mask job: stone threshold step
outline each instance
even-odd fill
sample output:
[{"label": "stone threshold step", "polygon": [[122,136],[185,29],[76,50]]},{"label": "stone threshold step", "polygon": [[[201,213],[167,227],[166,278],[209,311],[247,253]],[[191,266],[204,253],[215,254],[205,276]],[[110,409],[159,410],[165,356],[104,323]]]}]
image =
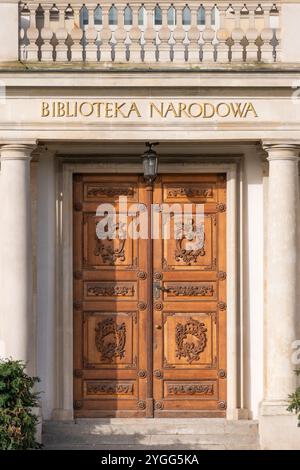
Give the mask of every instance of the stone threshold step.
[{"label": "stone threshold step", "polygon": [[46,445],[44,450],[91,450],[98,451],[102,450],[109,451],[119,450],[117,451],[128,450],[164,450],[183,451],[190,450],[194,451],[203,450],[259,450],[258,445],[239,445],[235,446],[217,445],[202,445],[192,446],[186,445],[182,446],[178,445],[172,446],[148,446],[126,445],[93,446],[87,445],[71,445],[57,444],[55,445]]},{"label": "stone threshold step", "polygon": [[237,443],[241,445],[256,444],[257,442],[257,435],[219,434],[205,434],[201,435],[195,434],[183,434],[147,435],[137,433],[133,435],[103,435],[103,436],[87,434],[70,434],[66,433],[62,434],[58,433],[52,434],[43,434],[43,442],[50,444],[58,443],[82,445],[88,444],[93,445],[112,445],[116,444],[133,445],[151,445],[156,446],[160,445],[191,444],[200,445],[207,444],[220,445],[218,444],[236,445]]},{"label": "stone threshold step", "polygon": [[258,422],[249,420],[238,421],[202,419],[187,420],[153,419],[142,420],[109,419],[94,420],[79,420],[68,422],[61,422],[47,421],[43,423],[43,429],[45,433],[62,433],[66,432],[69,434],[87,434],[110,435],[114,434],[121,435],[131,435],[140,434],[146,435],[183,434],[221,434],[256,435],[258,432]]}]

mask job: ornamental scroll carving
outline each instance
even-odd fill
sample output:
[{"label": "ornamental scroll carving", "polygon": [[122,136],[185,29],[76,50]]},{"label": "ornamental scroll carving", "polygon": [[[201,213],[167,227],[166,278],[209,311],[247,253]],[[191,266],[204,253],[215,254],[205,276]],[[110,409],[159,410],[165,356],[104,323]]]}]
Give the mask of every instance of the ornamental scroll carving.
[{"label": "ornamental scroll carving", "polygon": [[183,357],[186,358],[188,363],[190,364],[194,361],[198,361],[200,358],[200,354],[205,350],[207,342],[207,329],[204,323],[198,321],[191,318],[185,324],[179,323],[176,324],[175,336],[176,348],[176,356],[179,360]]},{"label": "ornamental scroll carving", "polygon": [[169,396],[170,395],[204,395],[211,395],[214,393],[214,389],[213,384],[169,384],[167,388]]},{"label": "ornamental scroll carving", "polygon": [[[196,263],[199,256],[205,256],[205,251],[204,247],[205,237],[204,228],[203,224],[199,224],[199,226],[195,227],[195,222],[193,219],[187,224],[177,224],[175,231],[176,246],[175,253],[175,260],[178,262],[182,261],[187,265],[191,265],[192,263]],[[183,244],[184,240],[186,240],[185,247]]]},{"label": "ornamental scroll carving", "polygon": [[117,383],[103,383],[95,381],[89,381],[91,382],[87,382],[87,394],[90,395],[100,395],[104,394],[113,395],[132,395],[133,393],[133,384],[131,383],[125,383],[121,384]]},{"label": "ornamental scroll carving", "polygon": [[199,286],[197,285],[177,286],[172,285],[168,286],[167,291],[172,293],[173,295],[178,296],[213,296],[214,290],[212,285],[203,285]]},{"label": "ornamental scroll carving", "polygon": [[113,359],[119,357],[121,360],[125,354],[126,332],[126,327],[125,323],[117,324],[116,318],[108,318],[97,323],[95,330],[96,333],[95,338],[95,344],[97,349],[101,354],[101,359],[109,362],[113,362]]},{"label": "ornamental scroll carving", "polygon": [[127,297],[132,297],[134,294],[134,288],[135,287],[131,286],[115,285],[117,286],[88,286],[87,291],[88,296],[110,297],[120,296]]},{"label": "ornamental scroll carving", "polygon": [[172,198],[181,197],[196,197],[209,198],[213,197],[213,192],[212,188],[207,188],[179,187],[177,188],[171,188],[167,190],[167,197],[174,197]]},{"label": "ornamental scroll carving", "polygon": [[[121,261],[125,261],[125,251],[126,233],[123,226],[122,227],[119,223],[115,224],[108,224],[109,228],[110,229],[103,233],[105,234],[105,239],[102,232],[99,238],[98,229],[98,224],[96,230],[96,246],[94,252],[95,256],[101,256],[104,263],[106,263],[109,265],[115,265],[117,260]],[[118,245],[115,249],[115,243],[118,243]]]},{"label": "ornamental scroll carving", "polygon": [[87,189],[87,195],[89,198],[94,197],[99,197],[103,196],[110,197],[128,196],[130,197],[134,196],[134,188],[132,187],[127,188],[117,187],[94,186],[89,186]]}]

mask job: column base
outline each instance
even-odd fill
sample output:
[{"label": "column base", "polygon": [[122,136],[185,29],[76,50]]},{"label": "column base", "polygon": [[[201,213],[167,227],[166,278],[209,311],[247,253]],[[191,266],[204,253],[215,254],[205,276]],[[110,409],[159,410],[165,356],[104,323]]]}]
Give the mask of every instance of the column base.
[{"label": "column base", "polygon": [[74,419],[74,414],[73,410],[65,409],[54,409],[52,413],[52,420],[55,421],[73,421]]},{"label": "column base", "polygon": [[229,420],[248,420],[249,418],[249,410],[245,408],[235,408],[233,409],[228,409],[226,415],[226,419]]},{"label": "column base", "polygon": [[261,403],[259,422],[259,431],[261,450],[300,450],[300,427],[297,426],[298,422],[296,415],[290,413],[286,410],[288,403],[285,401],[281,401],[265,401]]}]

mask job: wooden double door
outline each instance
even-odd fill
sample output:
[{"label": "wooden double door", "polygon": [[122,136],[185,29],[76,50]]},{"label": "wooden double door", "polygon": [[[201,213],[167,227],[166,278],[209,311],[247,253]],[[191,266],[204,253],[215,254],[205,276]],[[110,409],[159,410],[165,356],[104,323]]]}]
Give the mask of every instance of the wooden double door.
[{"label": "wooden double door", "polygon": [[[151,191],[140,175],[75,174],[73,220],[74,252],[74,408],[76,417],[193,417],[225,416],[226,410],[226,177],[222,174],[165,174],[158,176]],[[193,213],[201,204],[204,209],[204,229],[196,237],[196,243],[191,245],[191,238],[183,231],[181,236],[175,235],[176,225],[171,223],[175,213],[187,205]],[[131,207],[126,225],[137,223],[133,212],[137,208],[144,224],[153,224],[156,235],[150,238],[124,235],[124,213]],[[113,207],[118,217],[113,225],[114,234],[109,233],[107,239],[99,238],[97,228],[108,212],[98,211],[102,204]],[[158,216],[171,206],[169,237],[162,235],[162,229],[157,233]],[[119,197],[126,197],[127,209]],[[151,201],[156,205],[150,210]]]}]

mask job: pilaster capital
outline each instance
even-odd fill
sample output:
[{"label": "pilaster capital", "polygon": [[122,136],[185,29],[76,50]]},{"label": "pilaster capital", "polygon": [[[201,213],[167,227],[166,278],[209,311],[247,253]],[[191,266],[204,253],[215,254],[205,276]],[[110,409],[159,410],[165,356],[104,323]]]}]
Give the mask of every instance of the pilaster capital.
[{"label": "pilaster capital", "polygon": [[297,162],[299,161],[300,142],[280,141],[262,141],[262,147],[267,154],[267,161],[280,160],[284,160],[282,161],[291,160]]},{"label": "pilaster capital", "polygon": [[10,160],[29,160],[31,159],[31,155],[33,151],[36,147],[36,143],[22,143],[16,142],[18,143],[12,143],[0,145],[0,153],[1,161]]}]

